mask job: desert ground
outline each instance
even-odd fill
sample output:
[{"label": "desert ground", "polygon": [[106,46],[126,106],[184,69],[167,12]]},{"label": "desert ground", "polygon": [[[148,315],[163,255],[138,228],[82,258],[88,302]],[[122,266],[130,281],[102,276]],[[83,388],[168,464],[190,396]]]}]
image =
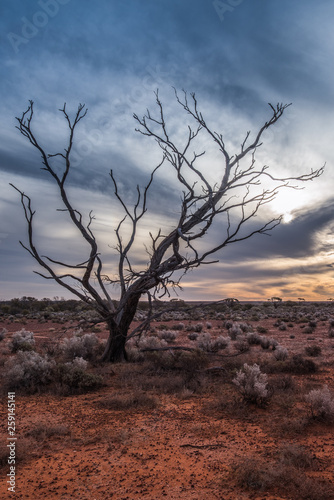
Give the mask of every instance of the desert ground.
[{"label": "desert ground", "polygon": [[[272,500],[334,500],[334,333],[334,303],[278,303],[239,304],[188,308],[175,304],[175,310],[162,314],[140,338],[134,337],[128,344],[129,362],[101,365],[98,360],[108,333],[102,323],[92,327],[85,313],[55,312],[51,306],[47,312],[1,313],[0,323],[3,339],[0,343],[0,368],[2,377],[1,436],[0,461],[1,469],[0,498],[30,499],[149,500],[171,499],[222,500],[263,499]],[[15,493],[8,491],[8,392],[15,394]],[[249,390],[245,365],[252,368],[256,365],[262,375]],[[147,313],[140,311],[133,326],[137,326]]]}]

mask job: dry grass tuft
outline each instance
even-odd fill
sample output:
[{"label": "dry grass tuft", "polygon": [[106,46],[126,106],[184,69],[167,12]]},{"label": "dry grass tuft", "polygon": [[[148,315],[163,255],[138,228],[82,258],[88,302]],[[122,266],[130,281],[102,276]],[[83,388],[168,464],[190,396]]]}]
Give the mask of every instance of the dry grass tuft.
[{"label": "dry grass tuft", "polygon": [[131,410],[131,409],[138,410],[151,410],[157,408],[159,403],[157,398],[149,395],[143,392],[138,392],[127,394],[121,393],[106,397],[100,400],[98,404],[103,408],[110,410],[120,411]]}]

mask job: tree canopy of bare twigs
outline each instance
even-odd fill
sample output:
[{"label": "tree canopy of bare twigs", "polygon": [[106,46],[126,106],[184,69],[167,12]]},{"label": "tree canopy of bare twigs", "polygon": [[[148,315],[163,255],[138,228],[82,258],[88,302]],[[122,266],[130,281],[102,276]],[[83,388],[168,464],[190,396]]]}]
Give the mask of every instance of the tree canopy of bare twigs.
[{"label": "tree canopy of bare twigs", "polygon": [[[302,182],[313,180],[321,175],[324,167],[301,175],[282,178],[276,177],[267,166],[257,167],[255,153],[261,145],[265,131],[279,120],[289,105],[284,104],[270,105],[270,117],[260,128],[254,138],[247,132],[237,152],[233,154],[227,151],[222,133],[216,132],[206,120],[200,110],[195,94],[188,95],[185,91],[181,96],[175,91],[176,101],[191,123],[186,128],[186,137],[182,146],[176,145],[179,140],[170,133],[162,102],[156,91],[156,113],[148,112],[141,118],[134,114],[139,133],[155,141],[161,151],[161,161],[154,167],[145,188],[136,187],[136,199],[133,206],[129,206],[118,186],[118,172],[109,171],[115,197],[123,211],[124,215],[114,229],[117,243],[115,250],[118,256],[118,265],[111,278],[104,273],[102,260],[94,230],[94,215],[89,211],[88,223],[71,201],[68,194],[67,183],[71,168],[71,156],[76,128],[88,112],[84,105],[79,105],[74,118],[69,117],[65,104],[60,111],[68,125],[68,139],[64,151],[53,154],[45,152],[33,130],[34,105],[31,100],[27,110],[17,119],[19,131],[41,155],[43,167],[58,189],[63,208],[85,242],[87,253],[85,261],[74,265],[49,256],[41,255],[34,238],[34,220],[35,214],[30,197],[14,185],[13,187],[19,192],[28,229],[28,243],[22,245],[37,262],[42,270],[37,272],[43,278],[55,281],[83,301],[92,305],[108,325],[110,333],[103,357],[104,361],[119,361],[126,358],[125,344],[129,334],[129,329],[141,297],[146,296],[150,299],[169,293],[169,288],[179,286],[180,276],[192,269],[217,261],[214,256],[227,245],[248,239],[255,234],[267,234],[281,222],[281,216],[273,218],[255,227],[248,224],[258,213],[262,206],[272,201],[280,189],[287,187],[295,188]],[[180,191],[180,203],[177,219],[172,230],[164,235],[165,228],[153,228],[146,246],[149,255],[147,265],[139,270],[132,265],[130,253],[135,243],[140,221],[147,214],[149,193],[153,188],[156,171],[169,167],[175,174]],[[196,151],[198,140],[203,135],[210,139],[220,155],[220,172],[212,183],[203,166],[204,151]],[[221,239],[210,246],[210,240],[207,236],[216,221],[220,221]],[[112,300],[109,284],[118,285],[120,292],[119,301]],[[62,170],[53,168],[51,161],[56,156],[62,163]],[[123,230],[125,223],[130,223],[130,234],[124,237]],[[204,249],[203,240],[209,244]]]}]

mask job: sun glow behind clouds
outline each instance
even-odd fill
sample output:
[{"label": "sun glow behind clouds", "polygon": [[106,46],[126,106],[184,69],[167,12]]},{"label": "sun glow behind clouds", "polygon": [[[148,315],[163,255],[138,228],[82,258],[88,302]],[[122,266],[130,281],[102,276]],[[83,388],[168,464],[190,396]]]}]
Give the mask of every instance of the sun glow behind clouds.
[{"label": "sun glow behind clouds", "polygon": [[283,189],[279,191],[274,200],[270,203],[270,207],[274,214],[282,215],[282,222],[286,224],[290,223],[294,220],[296,216],[305,211],[308,211],[312,202],[312,194],[309,189]]},{"label": "sun glow behind clouds", "polygon": [[293,219],[294,218],[292,214],[289,212],[285,212],[287,213],[283,214],[283,223],[287,223],[286,224],[290,223]]}]

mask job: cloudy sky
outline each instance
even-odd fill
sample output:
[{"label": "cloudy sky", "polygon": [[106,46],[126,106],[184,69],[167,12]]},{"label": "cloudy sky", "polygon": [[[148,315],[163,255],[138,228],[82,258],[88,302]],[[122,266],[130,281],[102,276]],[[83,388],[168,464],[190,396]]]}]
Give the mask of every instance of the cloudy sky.
[{"label": "cloudy sky", "polygon": [[[143,116],[147,108],[155,110],[154,92],[158,87],[174,137],[182,138],[191,118],[176,104],[172,87],[196,93],[200,108],[213,129],[223,134],[231,155],[237,152],[248,129],[255,133],[270,116],[269,103],[292,103],[278,124],[264,135],[257,162],[270,165],[276,175],[299,175],[326,165],[324,176],[304,185],[302,191],[284,190],[261,216],[269,218],[284,214],[284,222],[268,236],[258,236],[229,247],[217,255],[219,263],[195,270],[183,279],[183,299],[210,300],[236,296],[239,300],[264,299],[274,296],[292,299],[326,300],[334,295],[334,219],[333,124],[334,80],[334,3],[330,0],[304,1],[276,0],[100,0],[93,2],[86,0],[11,0],[0,5],[1,44],[0,197],[1,225],[0,229],[1,281],[0,300],[25,295],[38,297],[69,296],[59,287],[32,273],[39,267],[18,243],[26,240],[26,229],[18,193],[8,185],[12,183],[31,196],[36,214],[36,241],[44,254],[77,263],[83,255],[83,247],[67,222],[52,182],[41,166],[40,158],[15,127],[15,119],[27,108],[29,100],[34,100],[34,131],[49,153],[61,152],[66,144],[66,124],[59,110],[66,101],[69,114],[74,114],[79,103],[85,103],[89,112],[79,126],[73,156],[73,169],[69,180],[71,200],[85,215],[93,208],[96,219],[94,225],[108,271],[115,272],[111,255],[116,244],[114,229],[122,216],[114,198],[109,171],[113,168],[121,191],[129,204],[134,198],[136,185],[144,186],[161,155],[155,142],[137,133],[133,113]],[[169,230],[177,218],[180,195],[168,169],[163,167],[156,179],[149,202],[149,212],[138,235],[134,259],[144,264],[148,230]],[[202,164],[207,175],[214,180],[217,151]],[[212,241],[223,228],[216,226]]]}]

